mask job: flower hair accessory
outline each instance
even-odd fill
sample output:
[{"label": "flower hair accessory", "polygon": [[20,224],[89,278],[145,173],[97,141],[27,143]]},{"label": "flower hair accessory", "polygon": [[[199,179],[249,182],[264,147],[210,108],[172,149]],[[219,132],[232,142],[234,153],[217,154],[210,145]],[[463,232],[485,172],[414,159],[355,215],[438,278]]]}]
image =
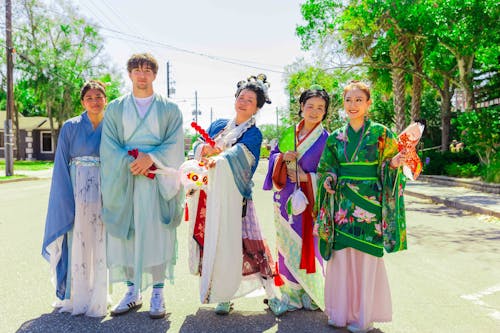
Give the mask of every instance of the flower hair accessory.
[{"label": "flower hair accessory", "polygon": [[267,80],[267,76],[266,75],[261,73],[256,76],[251,76],[246,79],[248,80],[242,80],[237,83],[237,88],[240,89],[244,89],[245,86],[251,83],[257,84],[263,90],[265,98],[265,102],[268,104],[272,104],[268,94],[268,90],[270,86],[270,84]]}]

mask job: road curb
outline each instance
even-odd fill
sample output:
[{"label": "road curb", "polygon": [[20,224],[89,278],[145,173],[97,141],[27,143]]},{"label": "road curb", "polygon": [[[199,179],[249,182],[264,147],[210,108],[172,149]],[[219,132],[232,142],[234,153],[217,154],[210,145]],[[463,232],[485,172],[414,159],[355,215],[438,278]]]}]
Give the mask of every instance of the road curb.
[{"label": "road curb", "polygon": [[2,180],[1,179],[0,184],[11,183],[16,182],[27,181],[40,180],[44,178],[36,177],[25,177],[23,178],[18,178],[14,179]]},{"label": "road curb", "polygon": [[424,199],[429,199],[436,203],[440,203],[446,206],[462,210],[466,210],[474,213],[493,216],[500,219],[500,212],[485,208],[471,205],[455,201],[445,198],[441,198],[436,196],[424,194],[405,189],[404,193],[408,195]]}]

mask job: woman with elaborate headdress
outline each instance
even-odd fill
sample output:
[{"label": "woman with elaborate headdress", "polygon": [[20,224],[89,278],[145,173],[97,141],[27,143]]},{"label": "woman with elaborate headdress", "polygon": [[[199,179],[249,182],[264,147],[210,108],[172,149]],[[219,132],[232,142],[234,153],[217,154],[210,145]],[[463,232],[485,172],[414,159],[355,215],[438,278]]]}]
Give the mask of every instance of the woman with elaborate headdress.
[{"label": "woman with elaborate headdress", "polygon": [[[288,310],[292,311],[303,308],[309,310],[324,309],[324,278],[323,261],[318,250],[318,238],[313,236],[313,212],[316,190],[316,171],[328,134],[321,124],[326,117],[330,100],[326,91],[320,85],[314,85],[302,93],[299,99],[300,106],[299,115],[302,119],[297,125],[288,129],[282,134],[278,144],[271,151],[267,176],[264,183],[264,190],[274,189],[275,224],[277,235],[278,261],[278,277],[274,280],[281,290],[283,303],[287,305]],[[302,196],[299,191],[303,193],[303,209],[296,210],[298,194]]]},{"label": "woman with elaborate headdress", "polygon": [[220,119],[213,122],[207,130],[210,140],[195,144],[194,151],[196,159],[204,161],[209,170],[205,209],[202,203],[198,203],[196,231],[203,230],[194,235],[199,247],[199,268],[197,272],[200,276],[200,298],[202,303],[217,303],[216,314],[228,314],[232,308],[231,300],[246,295],[263,286],[267,294],[269,307],[277,316],[287,311],[276,296],[273,279],[274,275],[274,263],[258,222],[254,204],[252,200],[252,178],[258,164],[262,140],[262,135],[255,123],[255,115],[264,104],[270,102],[267,91],[269,85],[264,74],[238,82],[235,98],[235,116],[232,120]]}]

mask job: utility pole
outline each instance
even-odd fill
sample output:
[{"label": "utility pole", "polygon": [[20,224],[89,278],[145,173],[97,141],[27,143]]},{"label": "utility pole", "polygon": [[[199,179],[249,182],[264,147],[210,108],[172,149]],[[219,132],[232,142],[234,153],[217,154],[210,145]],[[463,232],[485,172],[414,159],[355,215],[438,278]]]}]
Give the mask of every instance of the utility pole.
[{"label": "utility pole", "polygon": [[212,124],[213,120],[213,109],[211,106],[210,111],[210,124]]},{"label": "utility pole", "polygon": [[198,106],[197,95],[197,91],[195,91],[195,122],[198,123]]},{"label": "utility pole", "polygon": [[167,81],[167,98],[170,98],[170,76],[169,63],[167,60],[166,67],[166,71],[167,69],[166,75],[167,73],[166,77]]},{"label": "utility pole", "polygon": [[6,54],[7,88],[7,98],[6,117],[4,127],[4,146],[5,168],[5,176],[13,176],[13,144],[12,121],[12,114],[14,109],[13,92],[13,68],[12,49],[13,51],[12,42],[12,27],[11,14],[12,16],[11,0],[5,0],[6,10]]}]

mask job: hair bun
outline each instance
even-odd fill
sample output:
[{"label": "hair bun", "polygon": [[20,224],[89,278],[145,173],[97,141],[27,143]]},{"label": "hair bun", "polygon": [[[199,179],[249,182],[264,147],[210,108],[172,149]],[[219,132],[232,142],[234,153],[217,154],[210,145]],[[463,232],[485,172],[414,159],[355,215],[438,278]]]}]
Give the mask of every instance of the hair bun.
[{"label": "hair bun", "polygon": [[252,83],[256,84],[263,90],[265,98],[265,103],[270,104],[271,104],[271,101],[268,94],[268,90],[270,86],[270,84],[267,80],[267,76],[265,74],[261,73],[257,75],[252,75],[247,78],[247,80],[242,80],[237,83],[237,88],[239,89],[243,89],[246,84]]}]

